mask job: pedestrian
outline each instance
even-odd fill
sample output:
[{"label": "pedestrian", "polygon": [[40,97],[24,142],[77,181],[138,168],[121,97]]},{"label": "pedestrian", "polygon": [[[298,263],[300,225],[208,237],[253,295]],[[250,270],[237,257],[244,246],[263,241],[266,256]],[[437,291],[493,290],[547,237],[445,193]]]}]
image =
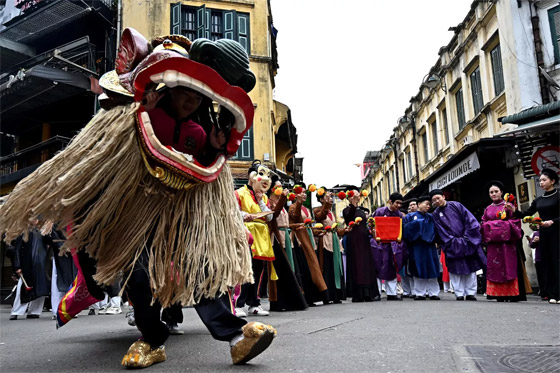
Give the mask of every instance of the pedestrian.
[{"label": "pedestrian", "polygon": [[436,240],[436,232],[434,220],[432,214],[428,212],[431,205],[431,200],[430,196],[422,196],[418,198],[418,207],[417,211],[409,214],[403,219],[403,237],[405,238],[409,252],[408,261],[409,270],[414,279],[414,288],[415,300],[422,300],[426,299],[425,294],[428,294],[430,300],[439,300],[440,287],[438,282],[439,272],[439,260],[435,244]]},{"label": "pedestrian", "polygon": [[542,301],[549,299],[544,295],[545,283],[544,273],[542,268],[543,264],[541,259],[540,238],[539,225],[532,223],[529,226],[532,231],[533,231],[530,236],[526,236],[527,239],[531,248],[533,261],[535,268],[537,276],[537,282],[539,289],[538,295],[540,296]]},{"label": "pedestrian", "polygon": [[346,239],[346,245],[345,250],[346,254],[347,288],[347,297],[351,297],[353,302],[371,302],[380,300],[380,286],[378,286],[376,269],[374,263],[372,250],[370,244],[370,234],[366,223],[367,215],[365,211],[359,206],[360,196],[357,187],[351,186],[352,196],[348,197],[349,204],[343,211],[344,220],[347,226],[358,218],[363,219],[361,224],[353,224],[348,230],[345,235]]},{"label": "pedestrian", "polygon": [[39,318],[42,311],[45,299],[49,294],[51,290],[51,282],[47,276],[47,271],[48,253],[49,247],[58,245],[62,246],[62,242],[54,242],[52,232],[49,232],[44,235],[38,230],[39,220],[35,219],[33,222],[26,241],[23,235],[18,237],[13,244],[14,248],[14,256],[13,269],[19,278],[16,294],[10,316],[10,320],[16,320],[27,312],[27,319]]},{"label": "pedestrian", "polygon": [[454,201],[447,201],[443,191],[435,189],[429,192],[432,202],[437,206],[433,214],[437,234],[441,243],[441,248],[445,255],[445,260],[449,271],[450,281],[452,283],[455,294],[457,300],[467,300],[476,301],[477,283],[476,271],[486,267],[486,258],[481,247],[482,240],[479,223],[475,218],[461,203]]},{"label": "pedestrian", "polygon": [[[269,189],[271,185],[271,172],[266,166],[261,164],[260,160],[254,160],[248,171],[248,184],[236,190],[235,194],[245,225],[253,236],[254,240],[252,248],[252,253],[253,283],[247,283],[242,285],[240,294],[235,305],[236,310],[236,315],[242,316],[245,312],[243,308],[248,305],[248,315],[257,316],[268,316],[270,313],[262,308],[259,296],[259,291],[264,273],[264,265],[265,261],[274,261],[274,252],[272,247],[271,236],[267,222],[272,221],[272,213],[270,209],[267,205],[268,199],[266,193]],[[268,212],[271,214],[266,215],[262,214]],[[276,277],[274,272],[272,276]]]},{"label": "pedestrian", "polygon": [[332,211],[333,201],[333,193],[329,191],[325,187],[321,187],[322,194],[316,193],[317,201],[322,205],[313,209],[316,221],[326,227],[332,228],[322,231],[323,234],[317,238],[317,247],[320,265],[323,276],[328,288],[327,293],[328,299],[324,302],[331,303],[340,303],[346,299],[346,288],[344,280],[344,273],[342,263],[342,251],[339,239],[339,234],[344,235],[344,228],[338,229],[337,227],[333,228],[332,227],[337,221]]},{"label": "pedestrian", "polygon": [[311,307],[316,306],[314,303],[326,300],[326,294],[327,286],[322,274],[316,253],[315,243],[311,229],[306,221],[312,221],[312,216],[310,211],[303,205],[307,198],[305,183],[294,187],[295,200],[289,208],[288,211],[290,226],[295,237],[293,241],[294,260],[299,266],[299,273],[301,277],[301,283],[307,304]]},{"label": "pedestrian", "polygon": [[[402,268],[405,261],[407,253],[406,244],[402,242],[393,241],[389,242],[378,242],[375,238],[371,238],[371,245],[374,255],[373,257],[376,268],[379,285],[383,279],[385,282],[385,288],[388,301],[399,300],[403,299],[397,295],[397,272]],[[402,206],[403,196],[399,193],[393,193],[389,196],[388,206],[379,208],[373,213],[372,217],[396,217],[403,220],[404,216],[400,209]]]},{"label": "pedestrian", "polygon": [[557,188],[558,180],[558,174],[550,168],[542,168],[539,178],[539,185],[544,191],[543,195],[534,199],[530,207],[526,210],[517,214],[518,217],[529,216],[538,213],[542,221],[539,230],[539,243],[541,248],[543,276],[545,280],[545,285],[544,294],[541,290],[541,296],[549,297],[549,303],[554,304],[560,304],[560,195]]},{"label": "pedestrian", "polygon": [[284,207],[287,201],[287,196],[290,190],[286,188],[282,188],[282,184],[277,175],[272,175],[273,188],[269,189],[269,207],[274,213],[271,220],[268,224],[272,235],[273,247],[275,259],[274,266],[278,279],[269,281],[269,293],[270,311],[288,311],[303,310],[307,309],[307,304],[294,270],[296,267],[294,262],[293,247],[290,236],[289,219],[288,213]]},{"label": "pedestrian", "polygon": [[483,211],[481,229],[483,241],[487,249],[486,293],[489,299],[497,299],[497,302],[526,300],[523,273],[523,263],[518,254],[518,244],[523,236],[520,219],[514,216],[515,205],[503,199],[504,185],[499,181],[495,180],[488,183],[488,190],[492,203]]},{"label": "pedestrian", "polygon": [[[403,264],[398,273],[400,276],[402,289],[403,291],[402,298],[414,298],[414,278],[411,273],[408,267],[409,260]],[[407,209],[408,213],[407,216],[417,211],[418,198],[413,198],[409,200]]]},{"label": "pedestrian", "polygon": [[61,248],[65,239],[63,233],[52,227],[51,230],[52,239],[54,244],[50,246],[49,253],[48,255],[52,257],[51,294],[51,305],[52,319],[56,321],[59,304],[66,293],[70,288],[77,274],[77,269],[69,252],[64,252],[61,256]]}]

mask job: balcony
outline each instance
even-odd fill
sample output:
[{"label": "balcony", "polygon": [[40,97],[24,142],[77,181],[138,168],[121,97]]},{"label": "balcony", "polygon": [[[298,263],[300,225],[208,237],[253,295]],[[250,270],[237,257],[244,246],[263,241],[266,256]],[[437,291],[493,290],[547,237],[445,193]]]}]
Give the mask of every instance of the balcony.
[{"label": "balcony", "polygon": [[16,182],[31,174],[42,163],[53,157],[59,151],[65,148],[71,139],[66,137],[59,136],[55,136],[47,140],[22,150],[13,153],[4,157],[0,158],[0,184],[4,185]]}]

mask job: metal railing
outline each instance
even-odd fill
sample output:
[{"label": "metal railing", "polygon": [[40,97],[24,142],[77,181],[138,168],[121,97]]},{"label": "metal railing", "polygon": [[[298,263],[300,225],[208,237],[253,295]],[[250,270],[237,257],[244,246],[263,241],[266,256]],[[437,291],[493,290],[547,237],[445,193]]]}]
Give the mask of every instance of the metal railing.
[{"label": "metal railing", "polygon": [[65,148],[71,139],[63,136],[55,136],[42,142],[0,158],[0,176],[5,176],[28,167],[42,163],[53,157],[57,152]]}]

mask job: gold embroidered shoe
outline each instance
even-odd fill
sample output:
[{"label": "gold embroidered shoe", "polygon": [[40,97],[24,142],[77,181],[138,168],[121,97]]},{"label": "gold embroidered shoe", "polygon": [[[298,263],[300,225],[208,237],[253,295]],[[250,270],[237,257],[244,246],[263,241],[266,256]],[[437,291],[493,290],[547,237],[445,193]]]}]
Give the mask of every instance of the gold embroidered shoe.
[{"label": "gold embroidered shoe", "polygon": [[231,348],[231,353],[233,364],[238,365],[243,364],[254,358],[267,349],[272,342],[273,338],[277,335],[277,331],[272,326],[263,324],[259,322],[251,322],[242,327],[243,334],[243,338]]},{"label": "gold embroidered shoe", "polygon": [[152,349],[150,345],[144,341],[138,340],[131,345],[121,362],[122,365],[128,368],[143,368],[151,366],[152,364],[162,362],[166,360],[165,346],[162,346]]}]

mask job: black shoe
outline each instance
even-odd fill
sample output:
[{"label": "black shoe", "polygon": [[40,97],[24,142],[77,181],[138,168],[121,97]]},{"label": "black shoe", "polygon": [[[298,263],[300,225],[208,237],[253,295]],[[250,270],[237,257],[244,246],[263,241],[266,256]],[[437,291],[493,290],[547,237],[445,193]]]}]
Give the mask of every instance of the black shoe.
[{"label": "black shoe", "polygon": [[477,301],[477,298],[473,295],[467,295],[465,299],[471,301]]},{"label": "black shoe", "polygon": [[18,316],[16,315],[10,315],[9,321],[10,320],[17,320]]},{"label": "black shoe", "polygon": [[25,317],[28,319],[38,319],[40,316],[39,315],[29,314]]},{"label": "black shoe", "polygon": [[381,297],[380,296],[376,296],[371,300],[376,301],[380,301],[381,299]]},{"label": "black shoe", "polygon": [[326,305],[332,304],[332,302],[327,300],[323,300],[323,304]]},{"label": "black shoe", "polygon": [[456,297],[456,300],[459,301],[463,301],[464,299],[464,297],[460,296],[462,297]]},{"label": "black shoe", "polygon": [[387,297],[387,301],[402,301],[402,298],[396,295],[388,295]]},{"label": "black shoe", "polygon": [[340,304],[343,302],[340,300],[337,300],[333,301],[333,304]]},{"label": "black shoe", "polygon": [[438,296],[430,296],[429,299],[432,300],[440,300],[440,297]]},{"label": "black shoe", "polygon": [[362,298],[352,298],[352,302],[355,303],[364,302],[364,299]]},{"label": "black shoe", "polygon": [[96,315],[95,310],[96,309],[91,308],[93,309],[89,309],[88,314],[89,315]]},{"label": "black shoe", "polygon": [[427,299],[423,296],[416,296],[415,295],[414,300],[424,300]]},{"label": "black shoe", "polygon": [[373,302],[374,300],[373,298],[368,296],[369,297],[364,297],[364,302]]},{"label": "black shoe", "polygon": [[412,295],[406,295],[404,294],[400,297],[405,298],[414,298],[414,296]]}]

